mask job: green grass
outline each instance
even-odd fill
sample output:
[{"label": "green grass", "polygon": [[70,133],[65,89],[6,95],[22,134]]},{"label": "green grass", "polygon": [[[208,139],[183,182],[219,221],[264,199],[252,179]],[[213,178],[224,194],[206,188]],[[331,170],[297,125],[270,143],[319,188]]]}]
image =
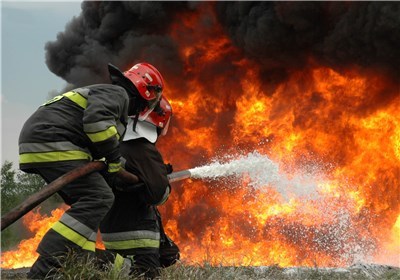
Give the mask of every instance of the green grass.
[{"label": "green grass", "polygon": [[[182,263],[178,263],[173,266],[162,270],[160,280],[219,280],[223,279],[236,280],[320,280],[362,280],[367,279],[380,280],[400,280],[400,268],[387,267],[381,266],[355,266],[344,269],[304,268],[282,268],[277,266],[261,267],[231,266],[213,266],[207,263],[195,265],[186,265]],[[103,269],[99,269],[93,260],[88,258],[79,260],[72,254],[62,260],[62,267],[57,272],[53,279],[58,280],[140,280],[144,279],[139,276],[128,276],[127,269],[117,272],[113,271],[111,266],[107,266]],[[1,279],[14,279],[25,280],[28,269],[19,269],[17,270],[2,270],[1,275]]]},{"label": "green grass", "polygon": [[251,280],[315,280],[350,280],[381,279],[400,280],[400,269],[395,269],[392,271],[388,271],[378,275],[376,274],[369,277],[363,270],[357,269],[341,269],[343,270],[312,268],[300,268],[286,269],[275,266],[265,267],[217,267],[206,264],[198,266],[186,266],[182,264],[179,264],[166,269],[162,273],[162,279],[178,280],[187,279],[204,280],[202,279],[215,280],[225,279],[240,280],[244,279]]}]

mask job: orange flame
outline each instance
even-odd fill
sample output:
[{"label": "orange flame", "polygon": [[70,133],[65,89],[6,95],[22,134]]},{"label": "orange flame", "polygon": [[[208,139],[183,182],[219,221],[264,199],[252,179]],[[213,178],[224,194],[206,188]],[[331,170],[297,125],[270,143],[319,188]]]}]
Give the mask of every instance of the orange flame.
[{"label": "orange flame", "polygon": [[[40,214],[40,208],[29,212],[22,218],[24,226],[35,235],[31,238],[23,240],[18,244],[17,249],[1,253],[1,268],[5,269],[27,267],[31,267],[38,256],[36,249],[46,232],[50,229],[53,224],[59,220],[64,213],[69,207],[69,206],[63,204],[60,208],[51,211],[51,216],[43,215]],[[96,243],[96,248],[104,249],[104,245],[102,241],[99,233]]]},{"label": "orange flame", "polygon": [[290,185],[284,194],[277,186],[266,186],[260,190],[250,187],[245,177],[240,183],[223,180],[208,182],[189,180],[176,186],[168,205],[162,208],[168,233],[180,246],[184,260],[196,263],[206,260],[214,264],[302,266],[343,266],[358,261],[378,262],[400,266],[400,259],[398,221],[400,217],[400,165],[399,150],[400,100],[399,85],[381,74],[350,69],[340,71],[321,66],[311,60],[304,70],[290,73],[284,83],[276,84],[263,82],[257,62],[245,59],[224,34],[217,24],[211,9],[204,5],[200,13],[183,15],[170,34],[179,45],[187,74],[175,83],[174,78],[167,79],[171,84],[166,95],[171,99],[175,114],[171,133],[158,144],[165,156],[178,170],[196,166],[221,153],[238,154],[254,151],[267,155],[279,165],[282,173],[289,179],[299,173],[308,174],[314,169],[313,180],[315,187],[307,197],[290,193]]},{"label": "orange flame", "polygon": [[62,215],[65,211],[65,207],[53,210],[50,217],[46,215],[41,215],[38,210],[27,213],[23,218],[23,223],[27,228],[30,232],[35,233],[33,237],[28,239],[22,240],[17,249],[15,250],[4,252],[1,255],[1,267],[6,269],[13,268],[30,267],[34,262],[38,256],[36,249],[39,243],[44,235],[47,231]]}]

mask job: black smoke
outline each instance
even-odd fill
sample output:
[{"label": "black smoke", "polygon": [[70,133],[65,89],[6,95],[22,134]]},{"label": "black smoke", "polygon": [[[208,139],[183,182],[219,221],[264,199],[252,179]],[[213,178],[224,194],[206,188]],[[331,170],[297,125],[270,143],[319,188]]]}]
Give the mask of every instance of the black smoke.
[{"label": "black smoke", "polygon": [[311,59],[321,65],[326,65],[338,70],[351,66],[373,68],[384,71],[394,77],[399,79],[400,59],[400,2],[338,2],[334,1],[320,2],[302,2],[298,1],[288,2],[239,2],[222,2],[217,5],[218,17],[235,44],[244,50],[248,56],[260,62],[268,74],[274,73],[278,77],[285,78],[288,69],[306,68]]},{"label": "black smoke", "polygon": [[254,2],[245,1],[197,2],[109,1],[91,1],[82,3],[82,12],[68,23],[64,31],[59,33],[55,41],[46,43],[46,62],[51,71],[75,86],[108,81],[106,65],[109,61],[124,69],[133,63],[143,59],[158,66],[161,72],[176,76],[183,75],[183,62],[178,50],[178,46],[168,34],[173,23],[179,22],[179,15],[186,12],[195,11],[202,5],[210,5],[215,11],[219,23],[230,37],[234,45],[241,49],[246,58],[256,61],[261,65],[261,78],[276,83],[284,81],[292,71],[305,68],[312,62],[317,65],[328,66],[339,71],[349,67],[378,70],[398,80],[400,71],[400,3],[376,1],[372,2],[336,2],[332,1],[320,2],[301,2],[297,1],[281,2],[258,1]]},{"label": "black smoke", "polygon": [[155,2],[147,1],[143,2],[137,1],[88,1],[81,4],[82,12],[78,17],[74,17],[66,26],[65,30],[57,35],[57,40],[46,44],[46,63],[50,70],[74,86],[80,86],[94,83],[109,82],[107,70],[107,63],[112,63],[123,69],[142,59],[154,64],[159,68],[174,72],[180,71],[181,66],[176,45],[166,33],[177,14],[193,5],[183,2]]}]

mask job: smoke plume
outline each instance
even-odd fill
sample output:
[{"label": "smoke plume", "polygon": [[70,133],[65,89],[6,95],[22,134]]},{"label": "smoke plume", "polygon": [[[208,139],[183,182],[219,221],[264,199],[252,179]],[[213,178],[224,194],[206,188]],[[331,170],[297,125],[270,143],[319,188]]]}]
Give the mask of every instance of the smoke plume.
[{"label": "smoke plume", "polygon": [[74,86],[81,86],[94,83],[108,82],[107,63],[112,63],[124,70],[139,60],[144,60],[155,64],[159,68],[174,72],[181,67],[176,46],[166,33],[175,16],[182,10],[187,9],[188,4],[181,2],[172,2],[168,3],[162,2],[118,1],[88,1],[81,4],[82,11],[80,15],[72,19],[66,26],[65,31],[59,33],[56,41],[46,43],[46,62],[50,70]]},{"label": "smoke plume", "polygon": [[293,70],[306,68],[312,62],[338,70],[349,67],[370,68],[381,70],[398,79],[400,71],[400,4],[396,2],[259,2],[238,1],[234,2],[166,2],[138,1],[104,2],[90,1],[82,3],[82,12],[68,23],[64,31],[59,33],[56,41],[48,42],[46,46],[46,58],[49,69],[56,74],[75,86],[91,83],[108,81],[105,65],[110,62],[124,69],[136,61],[145,60],[155,64],[170,75],[183,75],[182,71],[183,63],[175,43],[168,33],[172,24],[180,19],[179,14],[197,10],[201,5],[209,5],[214,9],[220,24],[236,46],[242,49],[245,57],[259,62],[262,68],[262,76],[272,82],[282,82]]},{"label": "smoke plume", "polygon": [[168,34],[171,24],[180,19],[179,15],[196,10],[200,5],[210,5],[215,9],[219,22],[237,47],[241,48],[247,58],[258,61],[262,67],[265,78],[276,82],[284,80],[291,71],[307,67],[310,61],[337,69],[352,66],[356,67],[380,69],[398,78],[400,69],[400,4],[396,2],[245,2],[220,2],[216,3],[132,1],[110,2],[89,1],[82,3],[82,12],[68,23],[64,31],[59,33],[56,41],[48,42],[46,46],[46,61],[50,70],[75,86],[91,83],[108,81],[105,65],[110,62],[124,69],[138,60],[146,60],[157,65],[162,70],[167,71],[172,75],[182,74],[182,61],[175,43]]}]

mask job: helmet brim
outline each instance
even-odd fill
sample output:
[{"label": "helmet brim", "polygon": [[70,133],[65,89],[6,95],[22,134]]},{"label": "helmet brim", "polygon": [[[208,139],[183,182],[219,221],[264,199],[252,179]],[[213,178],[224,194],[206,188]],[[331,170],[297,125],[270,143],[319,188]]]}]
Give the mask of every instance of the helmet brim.
[{"label": "helmet brim", "polygon": [[108,65],[108,69],[112,83],[116,84],[121,86],[127,90],[128,94],[135,95],[139,95],[134,84],[133,84],[131,80],[126,77],[125,76],[123,72],[117,67],[110,63]]},{"label": "helmet brim", "polygon": [[117,67],[114,65],[110,63],[108,65],[108,69],[111,79],[111,80],[118,79],[124,77],[124,75],[122,71]]},{"label": "helmet brim", "polygon": [[127,141],[136,139],[140,138],[144,138],[148,140],[149,142],[154,143],[156,142],[158,137],[157,130],[156,126],[148,122],[144,121],[138,121],[136,125],[135,131],[134,132],[132,127],[134,121],[130,118],[128,121],[127,129],[123,138],[123,141]]}]

